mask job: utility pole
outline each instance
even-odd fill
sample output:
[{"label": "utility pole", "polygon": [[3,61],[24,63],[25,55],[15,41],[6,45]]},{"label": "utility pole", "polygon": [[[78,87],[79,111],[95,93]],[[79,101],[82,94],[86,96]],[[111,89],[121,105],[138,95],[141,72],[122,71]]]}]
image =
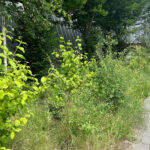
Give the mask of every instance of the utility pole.
[{"label": "utility pole", "polygon": [[[3,13],[2,11],[1,17],[2,21],[2,26],[3,40],[3,46],[6,47],[7,47],[6,36],[5,23],[5,15],[4,17]],[[5,0],[2,0],[1,3],[2,10],[3,12],[5,8]],[[4,58],[4,65],[7,71],[7,66],[8,66],[7,62],[7,58]],[[4,50],[4,54],[8,54],[5,52]]]}]

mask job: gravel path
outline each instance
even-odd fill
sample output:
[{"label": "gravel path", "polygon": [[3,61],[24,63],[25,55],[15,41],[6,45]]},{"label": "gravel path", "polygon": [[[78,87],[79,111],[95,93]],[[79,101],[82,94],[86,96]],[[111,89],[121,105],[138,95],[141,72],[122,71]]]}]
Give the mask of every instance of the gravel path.
[{"label": "gravel path", "polygon": [[143,130],[141,130],[137,136],[137,141],[131,145],[131,150],[150,150],[150,97],[146,98],[148,99],[145,99],[144,105],[146,109],[147,110],[145,115],[146,121],[145,120],[146,126]]}]

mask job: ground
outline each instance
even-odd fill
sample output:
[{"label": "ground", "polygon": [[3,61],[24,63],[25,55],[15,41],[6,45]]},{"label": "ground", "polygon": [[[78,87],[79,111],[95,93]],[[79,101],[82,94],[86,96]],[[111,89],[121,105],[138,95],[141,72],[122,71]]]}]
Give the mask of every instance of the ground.
[{"label": "ground", "polygon": [[146,112],[144,116],[145,118],[145,126],[142,127],[144,128],[140,130],[136,136],[136,140],[137,139],[135,142],[131,143],[128,149],[129,150],[150,150],[150,98],[149,96],[146,100],[145,98],[144,105],[145,109],[146,107]]}]

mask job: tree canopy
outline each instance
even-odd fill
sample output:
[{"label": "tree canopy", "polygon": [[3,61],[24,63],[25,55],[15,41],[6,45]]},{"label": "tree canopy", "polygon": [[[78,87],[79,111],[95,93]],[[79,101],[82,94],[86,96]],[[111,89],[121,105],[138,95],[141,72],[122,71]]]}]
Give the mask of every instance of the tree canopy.
[{"label": "tree canopy", "polygon": [[37,74],[43,73],[43,71],[48,63],[47,55],[54,50],[57,46],[57,39],[55,35],[55,31],[53,29],[53,23],[52,16],[64,17],[67,24],[71,15],[72,23],[72,28],[78,30],[82,33],[83,41],[83,51],[87,53],[89,57],[92,57],[96,50],[97,43],[110,32],[112,33],[114,39],[118,40],[118,50],[122,50],[124,45],[126,36],[129,32],[128,27],[134,24],[139,18],[143,12],[148,1],[148,0],[111,0],[63,0],[65,1],[59,0],[29,0],[7,0],[7,5],[5,5],[5,14],[8,14],[6,18],[12,18],[15,24],[14,33],[15,37],[20,38],[27,43],[25,56],[30,65],[33,72]]},{"label": "tree canopy", "polygon": [[[73,4],[71,5],[74,5],[74,9],[71,10],[70,7],[64,7],[67,12],[71,14],[72,14],[73,26],[74,28],[79,30],[83,34],[83,38],[86,46],[85,45],[86,52],[91,53],[91,54],[95,51],[95,47],[94,46],[98,41],[98,35],[95,33],[98,33],[98,29],[102,29],[101,30],[104,35],[105,36],[108,32],[112,32],[114,36],[114,37],[118,42],[120,48],[125,39],[125,37],[128,33],[129,32],[127,28],[127,27],[132,25],[138,20],[144,9],[148,1],[148,0],[118,0],[88,0],[81,4],[80,10],[79,8],[73,0],[68,1]],[[68,4],[66,5],[69,6],[67,0],[63,2]],[[75,9],[75,5],[76,7],[78,9]]]},{"label": "tree canopy", "polygon": [[53,29],[53,21],[51,20],[51,16],[53,15],[57,15],[65,17],[68,17],[67,13],[62,9],[62,1],[60,0],[30,0],[31,1],[25,0],[10,0],[6,1],[9,2],[5,6],[5,12],[7,12],[6,16],[10,16],[14,23],[14,34],[15,38],[18,38],[22,40],[27,43],[26,47],[25,48],[26,51],[25,56],[34,74],[39,75],[44,75],[46,68],[48,71],[49,64],[47,56],[48,55],[57,47],[56,42],[57,38],[53,37],[55,36],[55,32]]}]

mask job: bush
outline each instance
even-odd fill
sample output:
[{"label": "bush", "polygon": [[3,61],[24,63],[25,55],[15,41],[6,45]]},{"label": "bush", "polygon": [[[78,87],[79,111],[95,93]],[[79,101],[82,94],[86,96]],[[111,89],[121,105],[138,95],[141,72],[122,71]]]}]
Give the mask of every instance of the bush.
[{"label": "bush", "polygon": [[[81,85],[86,83],[88,87],[92,83],[90,82],[91,80],[95,75],[93,71],[92,70],[92,66],[93,68],[95,64],[95,60],[88,62],[86,56],[87,55],[83,55],[80,53],[81,49],[80,39],[77,39],[78,43],[77,49],[75,51],[71,46],[72,44],[68,42],[65,46],[64,42],[62,37],[61,41],[60,50],[61,51],[53,53],[60,63],[60,67],[58,69],[50,68],[48,77],[42,77],[41,81],[45,87],[49,90],[51,94],[49,98],[50,109],[56,110],[70,102],[71,97],[70,97],[74,90],[78,89]],[[89,81],[88,85],[87,81]]]},{"label": "bush", "polygon": [[[21,131],[20,127],[25,125],[27,122],[27,118],[31,116],[31,114],[28,110],[27,108],[27,104],[31,102],[34,99],[38,92],[38,87],[37,89],[38,81],[32,75],[32,73],[27,65],[23,64],[20,64],[14,57],[24,58],[21,54],[13,53],[7,49],[7,47],[2,46],[2,40],[0,40],[0,48],[2,48],[6,53],[7,54],[0,53],[0,64],[1,68],[4,68],[1,57],[2,58],[7,58],[8,62],[8,68],[6,72],[6,68],[2,70],[0,70],[0,147],[5,146],[8,142],[10,139],[14,139],[15,135],[15,133]],[[23,109],[26,109],[26,114],[23,116],[19,116],[19,112]],[[24,51],[23,47],[19,46],[18,45],[17,50],[24,52]],[[28,83],[29,80],[32,81],[32,85]],[[19,41],[21,46],[22,42],[20,41]]]},{"label": "bush", "polygon": [[109,55],[104,58],[101,59],[100,64],[101,67],[98,70],[96,76],[96,80],[98,87],[98,96],[101,101],[105,101],[107,103],[111,104],[115,107],[119,107],[119,106],[125,99],[126,95],[125,91],[127,90],[127,86],[128,78],[127,74],[130,73],[128,67],[125,66],[121,60],[117,59],[113,59],[111,55]]},{"label": "bush", "polygon": [[[43,149],[59,149],[63,150],[80,149],[89,149],[100,150],[98,149],[114,150],[118,149],[120,145],[120,140],[129,138],[133,128],[135,125],[141,118],[143,110],[142,106],[143,100],[147,94],[147,93],[150,88],[149,80],[149,76],[146,74],[149,72],[148,63],[148,58],[145,64],[145,54],[143,55],[139,54],[140,49],[136,49],[134,57],[131,60],[124,57],[117,58],[115,54],[109,52],[105,57],[100,57],[100,62],[97,62],[93,59],[89,61],[86,59],[86,55],[81,54],[81,46],[79,38],[77,46],[75,49],[71,48],[71,43],[65,44],[62,38],[59,52],[54,53],[59,62],[59,66],[51,68],[47,77],[42,77],[41,82],[42,82],[41,89],[43,93],[41,94],[42,100],[36,102],[36,104],[32,109],[35,107],[36,115],[40,109],[41,111],[46,112],[39,115],[42,116],[37,119],[37,117],[31,118],[31,122],[28,127],[24,127],[24,130],[18,136],[23,142],[23,147],[21,143],[21,148],[24,147],[27,149],[36,149],[35,136],[36,132],[39,132],[42,136],[36,138],[37,143],[41,143],[39,147]],[[13,145],[15,149],[19,149],[17,142],[18,138],[13,141]],[[144,63],[144,68],[141,62],[138,66],[139,60]],[[46,145],[43,139],[50,142]],[[27,130],[31,130],[31,133],[26,134]],[[36,127],[38,131],[32,130],[35,129]],[[23,138],[25,134],[26,139]]]}]

